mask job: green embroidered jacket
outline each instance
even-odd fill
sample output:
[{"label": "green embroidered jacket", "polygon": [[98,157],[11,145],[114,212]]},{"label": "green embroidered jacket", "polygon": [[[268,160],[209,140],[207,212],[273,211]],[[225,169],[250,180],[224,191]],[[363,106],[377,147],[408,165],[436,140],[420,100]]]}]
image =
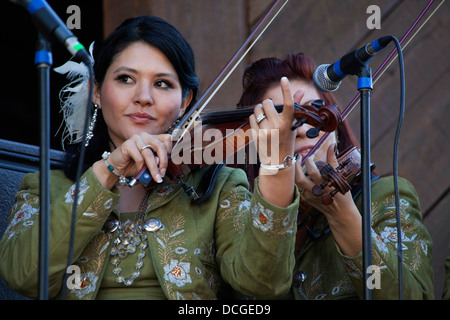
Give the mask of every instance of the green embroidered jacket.
[{"label": "green embroidered jacket", "polygon": [[[150,203],[145,218],[158,218],[164,226],[155,233],[148,232],[148,250],[156,275],[167,299],[215,299],[224,280],[236,290],[248,295],[276,296],[286,294],[292,284],[292,271],[295,263],[294,254],[296,221],[300,195],[295,191],[295,201],[287,208],[277,207],[265,201],[256,189],[253,195],[249,191],[245,171],[224,167],[219,174],[214,191],[207,201],[198,205],[191,204],[191,199],[178,184],[162,184],[151,194]],[[95,299],[105,271],[105,264],[109,259],[115,234],[101,230],[106,221],[119,215],[118,208],[119,189],[106,190],[99,183],[90,168],[81,176],[75,229],[74,262],[81,272],[79,285],[70,287],[67,291],[67,299]],[[9,224],[0,242],[0,273],[7,284],[13,289],[26,296],[36,297],[38,282],[38,259],[39,173],[34,173],[24,176],[10,213]],[[70,235],[72,206],[75,186],[61,171],[51,171],[49,276],[49,294],[51,298],[58,298],[64,284]],[[203,169],[189,175],[185,182],[196,187],[204,173]]]},{"label": "green embroidered jacket", "polygon": [[[296,253],[296,262],[295,273],[303,273],[301,282],[293,289],[295,299],[364,299],[363,257],[361,253],[355,257],[349,257],[342,254],[335,242],[331,232],[315,240],[307,242],[303,251]],[[395,212],[395,203],[393,177],[386,177],[373,181],[371,187],[371,236],[372,268],[368,282],[373,294],[373,299],[390,300],[398,299],[398,287],[399,279],[398,274],[397,241],[398,236]],[[402,242],[403,266],[403,299],[416,299],[421,300],[434,298],[434,288],[433,284],[434,276],[431,256],[432,252],[432,240],[430,234],[422,223],[422,218],[418,196],[413,186],[406,180],[399,177],[399,189]],[[328,225],[322,214],[322,221],[316,224],[315,233],[319,234],[325,230]],[[357,207],[361,211],[361,195],[354,200]]]},{"label": "green embroidered jacket", "polygon": [[[311,233],[317,238],[309,237],[302,250],[295,253],[296,261],[294,271],[292,291],[282,299],[315,300],[364,299],[363,257],[361,253],[354,257],[345,256],[338,247],[324,215],[320,214],[319,219],[312,228]],[[382,300],[398,300],[399,283],[397,251],[397,240],[398,236],[395,209],[394,185],[392,176],[373,181],[371,187],[371,242],[372,264],[367,281],[372,289],[373,299]],[[434,299],[434,275],[432,263],[432,238],[423,223],[418,196],[414,187],[406,180],[399,177],[399,189],[403,258],[403,298],[419,300]],[[361,212],[361,195],[354,200],[356,205]]]}]

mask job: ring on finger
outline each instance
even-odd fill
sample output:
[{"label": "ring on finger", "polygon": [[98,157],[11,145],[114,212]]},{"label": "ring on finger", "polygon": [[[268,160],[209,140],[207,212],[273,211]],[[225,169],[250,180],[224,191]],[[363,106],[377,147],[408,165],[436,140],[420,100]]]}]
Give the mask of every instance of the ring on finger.
[{"label": "ring on finger", "polygon": [[257,116],[256,120],[257,124],[258,124],[266,118],[266,115],[265,114],[261,114]]},{"label": "ring on finger", "polygon": [[148,148],[148,149],[152,149],[153,147],[149,144],[146,145],[140,148],[140,150],[141,154],[144,150]]}]

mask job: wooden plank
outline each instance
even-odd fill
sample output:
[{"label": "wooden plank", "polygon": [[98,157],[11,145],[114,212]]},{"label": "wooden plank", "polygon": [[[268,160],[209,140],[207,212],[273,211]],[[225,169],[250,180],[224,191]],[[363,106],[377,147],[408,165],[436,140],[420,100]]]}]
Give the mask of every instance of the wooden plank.
[{"label": "wooden plank", "polygon": [[[443,42],[445,29],[437,26],[448,24],[448,16],[442,11],[435,18],[410,45],[409,51],[404,51],[406,72],[407,90],[405,117],[400,142],[399,160],[400,174],[411,180],[418,190],[421,199],[423,210],[427,209],[449,184],[442,176],[447,176],[450,172],[446,164],[449,154],[449,142],[450,132],[448,126],[449,111],[447,107],[450,103],[450,94],[443,88],[443,84],[450,80],[449,75],[450,67],[448,63],[440,52],[447,52],[448,43]],[[372,98],[372,129],[371,133],[373,161],[377,164],[380,172],[392,172],[392,149],[399,111],[399,83],[398,68],[395,63],[381,81],[377,83]],[[437,50],[428,50],[435,47]]]},{"label": "wooden plank", "polygon": [[[420,197],[423,209],[425,212],[434,201],[449,185],[449,170],[448,166],[450,130],[448,126],[450,112],[447,107],[450,101],[450,92],[442,91],[439,86],[435,85],[419,99],[415,101],[419,107],[408,109],[405,116],[399,149],[399,174],[407,178],[415,185]],[[396,127],[392,127],[384,133],[384,135],[372,150],[373,160],[382,173],[392,171],[393,141]],[[440,80],[450,81],[448,74]],[[440,106],[442,100],[448,103]]]},{"label": "wooden plank", "polygon": [[104,22],[104,34],[107,35],[110,33],[126,19],[134,16],[146,14],[150,14],[150,6],[153,0],[129,0],[125,1],[119,0],[103,0],[104,16],[103,14]]},{"label": "wooden plank", "polygon": [[[190,43],[196,55],[197,72],[200,80],[200,87],[199,96],[206,90],[246,39],[245,8],[242,0],[219,1],[203,0],[199,1],[183,0],[168,1],[160,0],[153,0],[152,5],[152,14],[162,17],[177,27]],[[233,73],[223,87],[209,104],[208,109],[221,108],[234,108],[237,100],[228,98],[230,92],[237,93],[241,91],[240,80],[244,65],[242,63],[237,70]]]}]

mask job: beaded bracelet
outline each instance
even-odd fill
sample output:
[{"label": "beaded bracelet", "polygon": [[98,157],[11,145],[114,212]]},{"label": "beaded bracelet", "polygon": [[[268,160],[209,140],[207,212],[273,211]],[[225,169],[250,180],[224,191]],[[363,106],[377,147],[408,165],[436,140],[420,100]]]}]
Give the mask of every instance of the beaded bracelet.
[{"label": "beaded bracelet", "polygon": [[297,155],[293,156],[289,155],[287,155],[283,160],[282,164],[278,165],[270,165],[260,164],[260,167],[269,170],[282,170],[292,166],[296,163]]},{"label": "beaded bracelet", "polygon": [[108,170],[112,173],[119,178],[118,184],[121,185],[127,185],[128,182],[126,177],[123,175],[119,173],[107,162],[107,158],[109,157],[110,153],[110,152],[105,151],[102,155],[102,159],[103,159],[106,165]]}]

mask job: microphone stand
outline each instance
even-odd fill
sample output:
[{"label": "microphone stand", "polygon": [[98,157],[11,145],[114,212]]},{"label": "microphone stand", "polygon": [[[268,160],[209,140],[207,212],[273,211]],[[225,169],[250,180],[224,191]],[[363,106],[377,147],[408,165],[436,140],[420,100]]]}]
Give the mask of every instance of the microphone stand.
[{"label": "microphone stand", "polygon": [[40,98],[39,96],[40,106],[40,203],[39,226],[39,270],[38,295],[40,300],[48,300],[49,272],[48,273],[49,265],[49,224],[50,217],[49,213],[50,201],[49,181],[50,169],[50,69],[53,62],[52,59],[51,44],[39,30],[35,60],[38,75]]},{"label": "microphone stand", "polygon": [[372,289],[368,287],[368,276],[367,271],[370,265],[372,265],[371,244],[371,181],[370,158],[370,95],[372,88],[372,75],[371,69],[366,66],[362,66],[357,76],[358,76],[358,91],[360,92],[361,114],[361,130],[362,176],[362,236],[363,258],[363,276],[364,296],[365,300],[372,300]]}]

